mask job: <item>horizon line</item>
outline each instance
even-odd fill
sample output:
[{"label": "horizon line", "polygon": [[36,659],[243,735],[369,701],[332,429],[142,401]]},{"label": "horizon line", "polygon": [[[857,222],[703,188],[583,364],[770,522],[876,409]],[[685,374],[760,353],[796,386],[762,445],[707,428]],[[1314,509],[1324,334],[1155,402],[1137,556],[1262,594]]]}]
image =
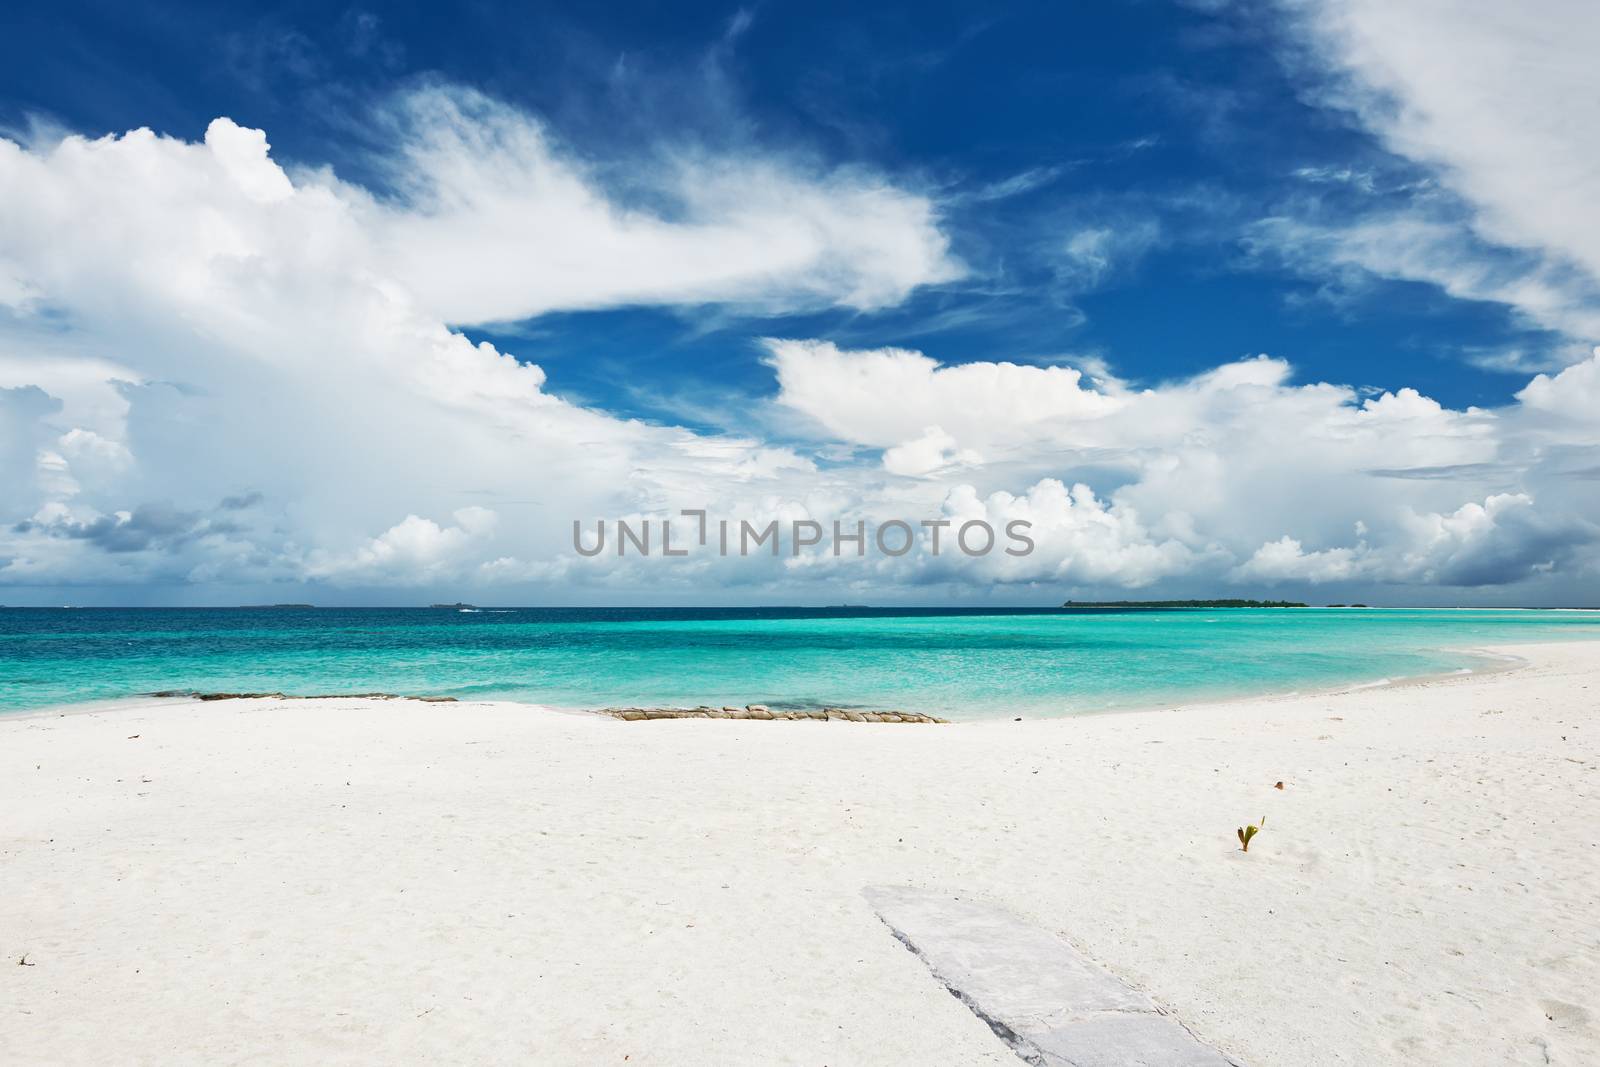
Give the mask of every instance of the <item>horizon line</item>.
[{"label": "horizon line", "polygon": [[[828,605],[782,604],[625,604],[557,605],[476,603],[461,602],[459,607],[494,610],[721,610],[888,611],[897,610],[942,611],[1066,611],[1074,608],[1165,607],[1174,610],[1193,606],[1195,610],[1240,610],[1231,606],[1206,607],[1174,601],[1091,601],[1078,604],[1027,605],[848,604]],[[458,604],[341,604],[287,603],[277,604],[54,604],[50,605],[0,604],[0,610],[410,610],[441,611],[458,608]],[[1382,603],[1261,603],[1250,607],[1369,610],[1457,610],[1600,611],[1600,605],[1475,605],[1471,604],[1437,605]]]}]

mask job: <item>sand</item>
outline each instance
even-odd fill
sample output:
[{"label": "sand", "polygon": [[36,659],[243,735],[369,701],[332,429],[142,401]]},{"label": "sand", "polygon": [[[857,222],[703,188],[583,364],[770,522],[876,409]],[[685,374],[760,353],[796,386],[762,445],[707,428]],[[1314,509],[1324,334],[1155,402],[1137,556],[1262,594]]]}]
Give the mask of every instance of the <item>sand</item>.
[{"label": "sand", "polygon": [[[1416,684],[1065,720],[935,725],[680,720],[633,723],[506,704],[327,701],[152,702],[108,711],[0,719],[0,1063],[402,1063],[958,1065],[1021,1063],[888,932],[861,894],[864,886],[911,885],[989,901],[1053,931],[1229,1055],[1251,1065],[1600,1064],[1600,645],[1580,643],[1509,649],[1529,662],[1519,670]],[[1244,855],[1234,829],[1265,814],[1267,826]]]}]

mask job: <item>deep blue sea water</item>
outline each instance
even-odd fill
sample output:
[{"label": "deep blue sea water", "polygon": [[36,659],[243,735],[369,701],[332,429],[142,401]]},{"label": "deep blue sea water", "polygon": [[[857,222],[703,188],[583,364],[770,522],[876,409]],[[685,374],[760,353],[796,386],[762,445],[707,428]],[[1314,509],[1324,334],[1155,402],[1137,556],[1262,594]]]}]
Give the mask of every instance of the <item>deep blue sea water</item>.
[{"label": "deep blue sea water", "polygon": [[1483,666],[1464,649],[1487,644],[1600,637],[1600,612],[1501,610],[1188,609],[1123,611],[791,609],[319,609],[0,609],[0,713],[178,689],[312,693],[384,692],[518,700],[564,706],[738,704],[902,708],[966,718],[1006,714],[1049,715],[1373,681]]}]

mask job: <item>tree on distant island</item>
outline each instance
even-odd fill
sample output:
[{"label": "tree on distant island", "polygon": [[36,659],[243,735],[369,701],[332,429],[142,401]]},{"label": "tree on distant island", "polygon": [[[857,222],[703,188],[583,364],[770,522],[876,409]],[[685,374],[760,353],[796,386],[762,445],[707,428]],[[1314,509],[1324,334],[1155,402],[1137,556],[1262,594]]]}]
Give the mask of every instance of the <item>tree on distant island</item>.
[{"label": "tree on distant island", "polygon": [[1218,599],[1212,600],[1107,601],[1103,602],[1080,602],[1069,600],[1063,604],[1062,608],[1121,608],[1125,609],[1208,608],[1293,608],[1308,607],[1306,603],[1283,601],[1269,601],[1245,599]]}]

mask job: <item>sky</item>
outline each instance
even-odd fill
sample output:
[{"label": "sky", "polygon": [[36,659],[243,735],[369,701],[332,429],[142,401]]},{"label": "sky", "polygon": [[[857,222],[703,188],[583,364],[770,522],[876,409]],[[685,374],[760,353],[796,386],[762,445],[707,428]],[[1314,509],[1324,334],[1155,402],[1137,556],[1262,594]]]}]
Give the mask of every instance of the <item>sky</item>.
[{"label": "sky", "polygon": [[[1569,0],[1511,7],[1463,0],[1282,2],[656,5],[32,4],[0,10],[0,604],[408,604],[440,599],[509,604],[1053,604],[1063,600],[1224,596],[1423,605],[1600,604],[1600,119],[1600,8]],[[682,509],[787,530],[778,555],[581,555],[572,523],[684,521]],[[899,556],[792,545],[793,522],[875,529],[896,518],[918,530],[917,549]],[[941,522],[1029,523],[1031,554],[931,552]]]}]

